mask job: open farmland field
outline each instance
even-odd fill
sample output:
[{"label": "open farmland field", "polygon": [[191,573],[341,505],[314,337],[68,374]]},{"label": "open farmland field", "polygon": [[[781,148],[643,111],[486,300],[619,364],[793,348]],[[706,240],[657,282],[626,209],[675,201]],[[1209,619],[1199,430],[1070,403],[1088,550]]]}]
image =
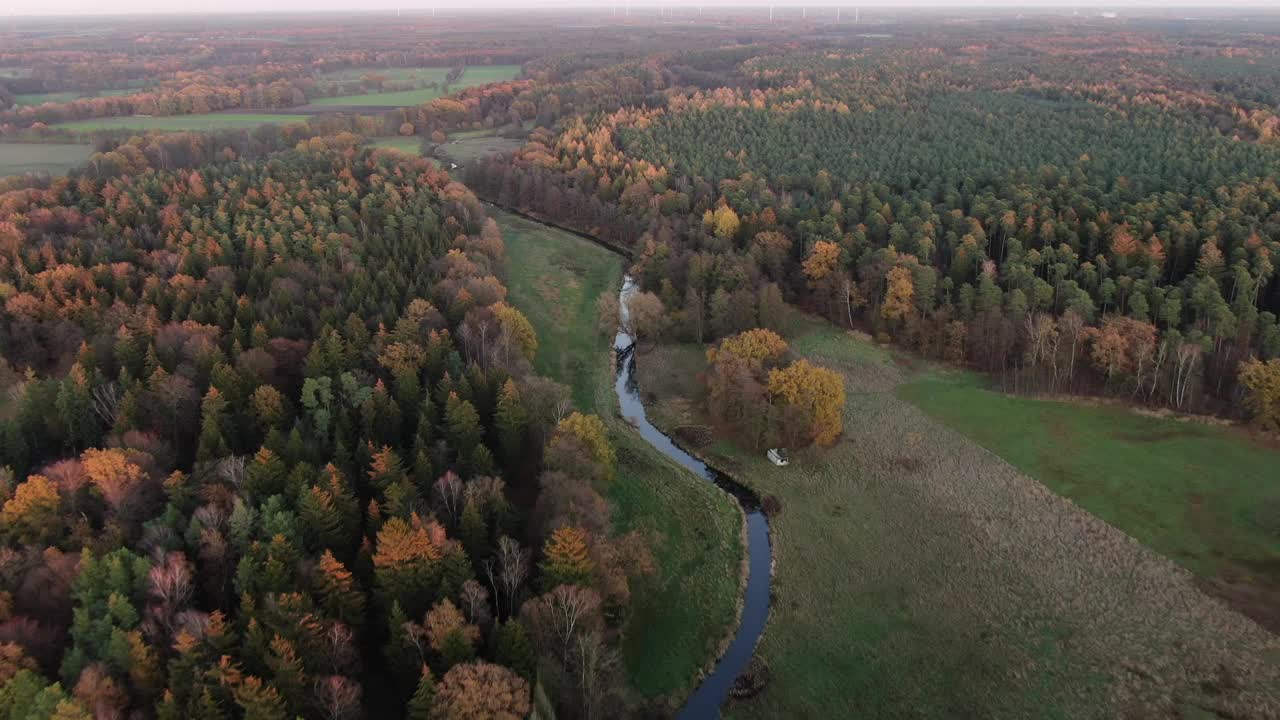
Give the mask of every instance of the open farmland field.
[{"label": "open farmland field", "polygon": [[[324,79],[356,80],[367,74],[379,74],[400,82],[437,83],[436,87],[390,92],[381,92],[316,98],[310,103],[317,106],[338,105],[402,107],[420,105],[445,94],[444,82],[450,68],[427,68],[415,69],[401,68],[387,69],[368,68],[324,75]],[[462,77],[447,87],[448,92],[455,92],[462,88],[513,79],[520,71],[520,65],[498,65],[469,67],[464,70]]]},{"label": "open farmland field", "polygon": [[93,151],[92,146],[85,144],[46,144],[0,143],[0,176],[4,176],[31,172],[58,175],[76,167],[87,161]]},{"label": "open farmland field", "polygon": [[439,88],[423,88],[412,90],[326,97],[314,98],[310,104],[318,107],[339,105],[346,106],[370,106],[405,107],[423,104],[442,95]]},{"label": "open farmland field", "polygon": [[[702,450],[760,492],[777,496],[783,509],[771,521],[777,566],[771,619],[757,652],[770,666],[771,684],[759,698],[729,708],[731,717],[1114,717],[1128,708],[1163,708],[1163,714],[1280,707],[1280,643],[1265,630],[1196,589],[1194,575],[1098,519],[900,397],[916,378],[880,349],[823,324],[805,322],[791,345],[799,354],[843,373],[846,385],[845,434],[831,450],[796,452],[789,468],[776,468],[758,454],[722,441]],[[705,363],[701,347],[665,345],[639,358],[640,380],[654,420],[670,428],[706,423],[695,375]],[[1222,691],[1225,677],[1250,678],[1233,689]]]},{"label": "open farmland field", "polygon": [[622,261],[617,255],[577,236],[490,207],[489,212],[502,229],[512,274],[509,301],[528,315],[539,336],[536,371],[572,387],[575,406],[604,417],[619,458],[617,477],[603,492],[613,504],[615,529],[620,532],[638,529],[658,533],[658,573],[638,592],[622,649],[624,665],[632,687],[643,696],[679,698],[689,691],[698,672],[712,657],[733,620],[739,594],[738,567],[741,558],[740,515],[729,498],[660,455],[615,416],[609,343],[597,333],[594,301],[600,292],[616,290],[621,278]]},{"label": "open farmland field", "polygon": [[211,113],[209,114],[144,117],[140,116],[99,118],[61,123],[54,127],[75,131],[89,132],[97,130],[118,129],[192,131],[232,128],[249,128],[267,124],[278,124],[297,123],[306,120],[305,116],[281,114]]},{"label": "open farmland field", "polygon": [[15,95],[15,103],[20,106],[37,106],[48,102],[63,103],[83,98],[96,97],[117,96],[137,92],[135,89],[112,89],[90,92],[68,91],[61,92]]}]

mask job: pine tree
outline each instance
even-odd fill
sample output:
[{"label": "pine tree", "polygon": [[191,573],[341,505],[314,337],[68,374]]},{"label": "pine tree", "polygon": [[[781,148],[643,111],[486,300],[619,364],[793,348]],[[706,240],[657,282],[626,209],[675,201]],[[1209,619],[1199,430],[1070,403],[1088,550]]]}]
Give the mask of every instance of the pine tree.
[{"label": "pine tree", "polygon": [[510,471],[518,468],[524,452],[524,436],[527,425],[527,415],[518,388],[513,380],[508,379],[503,386],[499,396],[495,418],[505,465]]},{"label": "pine tree", "polygon": [[201,426],[197,454],[197,462],[204,462],[212,461],[230,454],[227,443],[223,435],[224,414],[226,410],[227,402],[217,388],[211,386],[207,392],[202,402],[201,415]]},{"label": "pine tree", "polygon": [[338,619],[351,628],[359,628],[364,624],[365,597],[350,571],[341,563],[334,556],[329,550],[325,550],[320,559],[317,568],[317,592],[320,606],[332,617]]},{"label": "pine tree", "polygon": [[416,689],[409,702],[406,711],[406,720],[429,720],[431,716],[432,706],[435,694],[435,681],[430,669],[424,665]]},{"label": "pine tree", "polygon": [[461,517],[458,532],[459,537],[468,555],[473,559],[477,561],[489,557],[489,549],[488,545],[489,533],[485,520],[484,515],[476,502],[467,502]]},{"label": "pine tree", "polygon": [[459,457],[468,458],[475,446],[479,443],[482,430],[479,416],[473,405],[468,401],[460,399],[456,393],[450,393],[446,405],[446,422],[450,446],[457,452]]},{"label": "pine tree", "polygon": [[257,453],[247,469],[244,484],[244,489],[248,496],[257,500],[261,500],[284,491],[287,474],[287,469],[281,459],[276,453],[264,446]]},{"label": "pine tree", "polygon": [[532,680],[536,669],[537,659],[536,649],[523,624],[512,618],[503,623],[498,623],[494,625],[492,647],[493,657],[499,664],[509,667],[528,680]]}]

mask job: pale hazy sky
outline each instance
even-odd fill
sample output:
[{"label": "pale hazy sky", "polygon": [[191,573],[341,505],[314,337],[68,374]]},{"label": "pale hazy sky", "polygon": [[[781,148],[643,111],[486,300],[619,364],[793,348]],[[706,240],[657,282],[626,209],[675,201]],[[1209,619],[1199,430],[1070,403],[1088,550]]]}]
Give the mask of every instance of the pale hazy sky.
[{"label": "pale hazy sky", "polygon": [[[435,8],[445,12],[451,9],[490,10],[513,8],[549,8],[583,7],[606,11],[615,3],[621,9],[627,0],[403,0],[39,0],[0,0],[0,17],[20,15],[90,15],[156,13],[193,13],[298,12],[360,12],[399,9],[421,11]],[[1265,9],[1278,7],[1278,0],[1229,0],[1225,2],[1210,2],[1206,0],[1175,0],[1171,2],[1152,0],[1082,0],[1075,2],[1060,0],[875,0],[868,2],[833,0],[724,0],[694,0],[662,3],[658,0],[632,0],[632,14],[646,10],[656,13],[659,5],[690,13],[700,6],[706,8],[747,5],[784,7],[941,8],[981,7],[1013,10],[1054,8],[1109,9],[1141,8],[1152,9],[1175,7],[1217,9],[1232,7]]]}]

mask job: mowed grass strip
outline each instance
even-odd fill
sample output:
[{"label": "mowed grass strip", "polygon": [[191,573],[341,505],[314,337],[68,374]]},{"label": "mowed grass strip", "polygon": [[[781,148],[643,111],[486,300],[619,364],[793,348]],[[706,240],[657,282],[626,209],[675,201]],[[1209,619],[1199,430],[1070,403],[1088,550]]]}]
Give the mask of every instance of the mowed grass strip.
[{"label": "mowed grass strip", "polygon": [[97,118],[54,124],[55,128],[83,132],[117,129],[176,131],[190,130],[195,131],[228,128],[243,128],[271,124],[303,123],[308,119],[305,115],[232,113],[210,113],[206,114],[163,116],[136,116]]},{"label": "mowed grass strip", "polygon": [[1039,400],[986,390],[979,376],[961,372],[933,372],[900,388],[899,395],[1079,505],[1153,549],[1205,577],[1223,575],[1280,589],[1280,454],[1245,437],[1240,429],[1141,415],[1121,406]]},{"label": "mowed grass strip", "polygon": [[600,293],[619,289],[623,260],[616,255],[580,237],[492,208],[488,210],[502,228],[508,256],[510,302],[527,314],[539,337],[536,371],[571,386],[575,406],[604,418],[619,459],[616,479],[603,491],[613,506],[615,531],[645,530],[659,539],[655,548],[659,571],[633,590],[632,613],[625,631],[623,662],[631,687],[645,698],[667,698],[672,708],[692,689],[698,674],[712,659],[736,618],[741,557],[741,516],[727,496],[662,457],[616,416],[609,340],[597,334],[594,302]]},{"label": "mowed grass strip", "polygon": [[93,152],[93,146],[86,144],[0,143],[0,176],[14,175],[30,172],[56,175],[63,174],[85,163]]}]

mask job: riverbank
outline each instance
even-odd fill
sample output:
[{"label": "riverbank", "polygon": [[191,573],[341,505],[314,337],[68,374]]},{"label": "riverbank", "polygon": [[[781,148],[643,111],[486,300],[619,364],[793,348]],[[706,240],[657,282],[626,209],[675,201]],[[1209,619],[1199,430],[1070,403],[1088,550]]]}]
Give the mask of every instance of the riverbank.
[{"label": "riverbank", "polygon": [[[1267,717],[1280,706],[1280,643],[1260,627],[1198,591],[1190,573],[1143,547],[898,396],[911,375],[885,351],[821,323],[801,322],[790,344],[799,354],[844,373],[848,395],[844,438],[830,450],[794,453],[790,467],[777,469],[762,456],[716,441],[698,450],[782,505],[770,520],[777,562],[770,625],[757,651],[770,667],[770,684],[757,699],[729,706],[729,717],[1112,717],[1140,709],[1161,714]],[[705,363],[700,346],[660,346],[639,359],[640,381],[651,420],[668,430],[705,424],[697,375]]]},{"label": "riverbank", "polygon": [[630,704],[664,715],[675,714],[737,627],[740,566],[743,560],[742,517],[733,502],[709,484],[698,481],[643,442],[617,414],[611,350],[596,328],[594,301],[601,291],[615,292],[621,283],[623,260],[608,250],[572,234],[490,207],[489,211],[503,231],[511,272],[508,300],[527,315],[541,339],[535,364],[539,372],[569,386],[576,406],[602,416],[618,456],[617,478],[602,490],[613,506],[615,531],[646,530],[657,536],[658,573],[633,589],[633,609],[624,631],[622,665],[633,693]]}]

